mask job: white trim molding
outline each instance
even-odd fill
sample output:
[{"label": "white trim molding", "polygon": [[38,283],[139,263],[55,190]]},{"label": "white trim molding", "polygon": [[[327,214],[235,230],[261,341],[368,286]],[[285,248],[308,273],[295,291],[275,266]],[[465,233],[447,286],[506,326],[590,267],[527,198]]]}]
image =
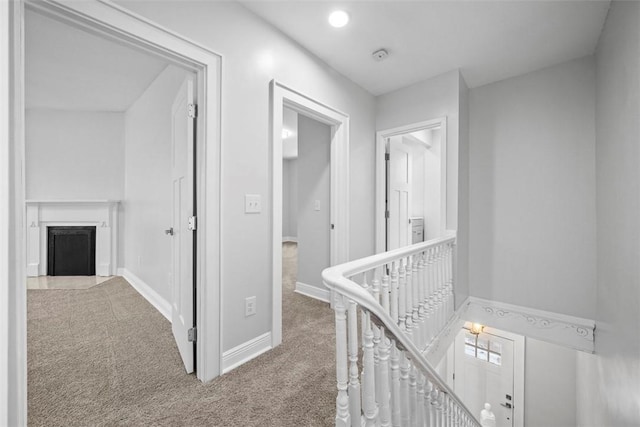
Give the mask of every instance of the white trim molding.
[{"label": "white trim molding", "polygon": [[26,200],[27,237],[26,241],[27,255],[27,276],[32,277],[47,275],[48,267],[48,227],[55,226],[95,226],[96,230],[95,240],[95,271],[97,276],[111,276],[116,274],[116,261],[118,257],[118,210],[119,201],[115,200]]},{"label": "white trim molding", "polygon": [[125,268],[118,268],[118,275],[122,277],[142,296],[152,305],[171,323],[172,319],[171,316],[171,304],[156,292],[155,290],[139,277],[129,270]]},{"label": "white trim molding", "polygon": [[376,225],[375,244],[376,253],[381,253],[387,251],[386,244],[386,162],[385,157],[388,138],[440,126],[442,131],[441,164],[441,234],[445,235],[448,229],[447,218],[447,204],[448,198],[447,175],[447,148],[448,144],[447,133],[447,116],[443,117],[389,129],[383,130],[376,132],[376,159],[375,164],[376,172],[375,221]]},{"label": "white trim molding", "polygon": [[239,366],[259,356],[272,348],[271,343],[272,340],[270,331],[264,334],[252,339],[229,350],[224,352],[222,356],[222,374],[227,373]]},{"label": "white trim molding", "polygon": [[[134,46],[194,72],[197,76],[198,104],[196,155],[196,179],[198,215],[196,267],[195,277],[197,292],[197,313],[198,341],[196,349],[197,357],[197,377],[203,381],[209,381],[221,374],[222,367],[221,296],[221,208],[221,80],[222,56],[203,45],[186,38],[109,0],[88,0],[84,1],[58,0],[17,0],[11,3],[18,12],[11,17],[11,28],[20,35],[24,25],[23,12],[25,5],[35,11],[51,15],[71,25],[83,27],[100,36]],[[13,53],[2,50],[3,59],[8,58],[8,63],[15,68],[16,80],[12,87],[17,93],[10,106],[9,117],[15,117],[15,127],[21,129],[24,125],[23,89],[24,65],[21,55],[24,49],[24,40],[18,36]],[[16,132],[12,148],[19,153],[10,169],[17,174],[24,170],[24,134]],[[24,206],[20,204],[21,213],[16,222],[22,225],[25,219]],[[20,251],[25,238],[23,234],[14,249]],[[21,266],[27,263],[21,252],[17,255]],[[23,189],[17,187],[13,189],[23,195]],[[16,390],[23,395],[26,403],[26,391]],[[21,319],[25,317],[19,312],[15,318]],[[18,334],[27,335],[17,329]],[[26,404],[24,411],[26,420]]]},{"label": "white trim molding", "polygon": [[295,292],[305,296],[319,300],[324,302],[329,303],[331,299],[330,291],[326,288],[322,289],[312,285],[307,284],[300,282],[296,282]]},{"label": "white trim molding", "polygon": [[466,320],[533,338],[557,344],[577,350],[590,353],[594,352],[595,321],[541,310],[473,297],[469,297],[467,301],[461,308],[467,309],[463,316]]},{"label": "white trim molding", "polygon": [[349,208],[350,204],[349,157],[349,115],[307,96],[284,85],[273,79],[270,84],[271,100],[271,171],[270,175],[271,199],[272,279],[273,286],[272,298],[272,347],[279,345],[282,340],[282,194],[283,183],[282,158],[282,136],[283,110],[285,106],[299,113],[325,124],[331,126],[330,171],[331,188],[330,213],[332,227],[330,233],[330,264],[335,265],[349,261]]}]

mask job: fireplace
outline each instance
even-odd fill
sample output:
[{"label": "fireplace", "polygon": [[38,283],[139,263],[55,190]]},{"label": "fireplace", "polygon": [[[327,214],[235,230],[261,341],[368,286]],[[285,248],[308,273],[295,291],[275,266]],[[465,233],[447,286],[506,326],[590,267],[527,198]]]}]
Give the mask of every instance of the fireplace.
[{"label": "fireplace", "polygon": [[95,275],[96,226],[51,226],[47,228],[47,275],[52,276],[71,276],[82,275],[91,276]]},{"label": "fireplace", "polygon": [[[117,274],[118,245],[118,218],[119,200],[26,200],[27,219],[27,273],[28,277],[43,276],[51,273],[49,266],[49,244],[50,240],[49,229],[57,227],[63,228],[89,228],[93,229],[92,237],[85,235],[78,231],[71,234],[56,236],[54,240],[63,239],[77,241],[85,239],[92,242],[92,250],[88,250],[84,255],[74,255],[72,259],[87,261],[92,258],[92,275],[103,276],[111,276]],[[53,274],[63,274],[58,272]]]}]

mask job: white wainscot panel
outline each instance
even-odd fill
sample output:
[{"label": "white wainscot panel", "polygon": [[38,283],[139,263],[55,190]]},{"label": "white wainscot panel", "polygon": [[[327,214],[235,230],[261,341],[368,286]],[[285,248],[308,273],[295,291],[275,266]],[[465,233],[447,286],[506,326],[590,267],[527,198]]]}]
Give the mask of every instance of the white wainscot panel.
[{"label": "white wainscot panel", "polygon": [[33,277],[47,274],[47,226],[96,226],[96,276],[109,276],[117,274],[118,222],[118,200],[26,200],[27,234],[27,276]]}]

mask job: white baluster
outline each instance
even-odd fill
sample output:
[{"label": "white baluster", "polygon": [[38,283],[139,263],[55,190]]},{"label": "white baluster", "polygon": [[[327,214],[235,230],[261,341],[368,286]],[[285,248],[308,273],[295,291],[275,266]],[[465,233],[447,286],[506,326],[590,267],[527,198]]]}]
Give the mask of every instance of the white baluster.
[{"label": "white baluster", "polygon": [[347,357],[348,359],[347,348],[347,321],[346,310],[342,296],[336,295],[334,301],[335,320],[336,330],[336,372],[338,395],[336,399],[336,416],[335,425],[338,427],[347,427],[351,425],[349,406],[349,398],[347,392],[348,382]]},{"label": "white baluster", "polygon": [[419,296],[420,304],[419,310],[420,328],[420,348],[422,351],[425,347],[427,342],[427,303],[426,282],[425,263],[424,252],[419,255],[418,267],[417,265],[418,273]]},{"label": "white baluster", "polygon": [[413,364],[411,364],[409,374],[409,401],[410,409],[409,407],[410,415],[409,417],[411,426],[416,426],[418,417],[417,412],[417,372]]},{"label": "white baluster", "polygon": [[390,280],[389,275],[384,272],[387,267],[383,267],[382,287],[381,290],[381,303],[384,310],[387,314],[390,314],[390,301],[389,282]]},{"label": "white baluster", "polygon": [[427,336],[426,345],[429,345],[434,335],[434,324],[435,314],[434,310],[435,306],[434,301],[434,294],[433,294],[435,286],[434,284],[435,280],[433,257],[433,248],[430,248],[427,252],[426,269],[427,285],[426,290],[427,288]]},{"label": "white baluster", "polygon": [[406,300],[405,304],[406,316],[405,322],[406,326],[406,332],[410,340],[415,343],[413,315],[413,283],[411,261],[411,257],[406,258],[405,273],[405,292]]},{"label": "white baluster", "polygon": [[363,344],[363,370],[362,379],[363,397],[362,401],[366,427],[372,427],[376,425],[377,412],[376,401],[376,394],[374,352],[373,333],[369,314],[365,313],[363,324],[364,335]]},{"label": "white baluster", "polygon": [[351,422],[353,427],[361,425],[361,402],[360,385],[358,373],[358,319],[357,306],[355,302],[349,300],[348,317],[348,342],[349,364],[349,386],[348,391]]},{"label": "white baluster", "polygon": [[391,317],[396,324],[398,324],[398,307],[398,270],[397,261],[393,261],[392,264],[390,279],[390,313]]},{"label": "white baluster", "polygon": [[380,303],[380,281],[379,276],[375,273],[377,273],[377,269],[373,271],[372,293],[373,296],[376,301],[376,302]]},{"label": "white baluster", "polygon": [[399,266],[398,271],[398,324],[402,330],[406,332],[406,271],[404,263],[402,259],[398,261]]},{"label": "white baluster", "polygon": [[412,284],[414,305],[413,306],[413,315],[414,341],[418,347],[418,348],[422,350],[422,329],[420,311],[421,307],[420,290],[420,279],[418,271],[418,268],[420,256],[418,254],[413,257],[411,265],[412,267]]},{"label": "white baluster", "polygon": [[380,394],[377,401],[379,406],[380,414],[379,418],[381,427],[387,427],[391,425],[390,379],[390,342],[384,335],[384,333],[381,329],[381,341],[379,347],[379,365],[376,377],[376,383],[380,383]]},{"label": "white baluster", "polygon": [[400,420],[402,426],[410,426],[410,396],[409,373],[410,367],[409,362],[405,356],[404,352],[400,352],[400,409],[401,413]]},{"label": "white baluster", "polygon": [[420,372],[416,370],[416,382],[417,386],[416,405],[416,426],[424,426],[428,424],[425,418],[424,400],[425,390],[425,379],[424,375]]},{"label": "white baluster", "polygon": [[400,404],[400,390],[399,353],[394,341],[392,342],[391,353],[391,394],[391,417],[393,426],[400,426],[401,419],[400,414],[401,409]]},{"label": "white baluster", "polygon": [[452,242],[448,246],[447,273],[448,290],[449,298],[448,308],[449,307],[448,319],[450,319],[455,311],[455,298],[453,288],[453,256],[454,246]]}]

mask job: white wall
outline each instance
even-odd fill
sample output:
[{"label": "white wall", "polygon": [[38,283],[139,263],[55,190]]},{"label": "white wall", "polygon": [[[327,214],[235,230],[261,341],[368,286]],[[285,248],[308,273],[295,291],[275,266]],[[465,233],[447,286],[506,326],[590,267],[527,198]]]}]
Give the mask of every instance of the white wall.
[{"label": "white wall", "polygon": [[71,200],[122,199],[124,195],[124,117],[123,113],[50,110],[35,109],[26,111],[26,199],[60,199]]},{"label": "white wall", "polygon": [[460,102],[465,100],[466,86],[458,70],[453,70],[422,82],[376,97],[376,130],[380,131],[447,116],[447,139],[446,143],[447,161],[447,209],[446,228],[458,231],[455,298],[457,307],[468,297],[467,267],[467,245],[466,220],[468,213],[461,210],[458,201],[458,191],[463,198],[467,188],[465,171],[461,171],[460,188],[458,164],[466,161],[458,155],[466,156],[466,133],[460,133],[461,120],[461,113],[466,111],[465,106]]},{"label": "white wall", "polygon": [[576,425],[576,380],[577,376],[576,367],[576,351],[565,347],[526,337],[525,350],[525,416],[524,425],[528,427],[567,427]]},{"label": "white wall", "polygon": [[425,201],[425,156],[427,149],[424,145],[411,141],[406,138],[402,138],[402,142],[411,154],[411,188],[412,206],[408,207],[410,208],[409,217],[424,217]]},{"label": "white wall", "polygon": [[285,159],[283,162],[283,203],[283,239],[290,239],[297,238],[298,222],[298,170],[297,159]]},{"label": "white wall", "polygon": [[441,130],[428,130],[427,134],[432,147],[424,152],[425,197],[425,205],[424,209],[425,217],[425,240],[433,239],[441,235],[442,219],[441,210],[442,206],[441,191],[442,178],[441,149]]},{"label": "white wall", "polygon": [[[348,114],[350,118],[350,178],[351,182],[350,245],[351,259],[373,254],[374,164],[375,151],[373,141],[375,125],[374,97],[335,71],[236,2],[118,1],[125,7],[221,54],[223,67],[222,92],[222,184],[221,273],[222,293],[224,300],[222,318],[223,352],[270,331],[272,294],[271,269],[270,201],[269,82],[274,78],[294,89]],[[244,215],[244,197],[246,193],[262,195],[262,215]],[[244,317],[244,301],[247,296],[256,296],[257,315]]]},{"label": "white wall", "polygon": [[124,218],[124,240],[125,244],[124,267],[141,279],[167,301],[171,301],[172,291],[169,276],[171,269],[171,239],[163,232],[172,225],[171,116],[172,104],[187,73],[175,66],[168,66],[151,84],[126,112],[125,117],[126,140],[125,185],[125,199],[123,204]]},{"label": "white wall", "polygon": [[[330,160],[331,128],[327,125],[306,117],[299,115],[298,120],[298,234],[298,272],[297,281],[309,285],[322,289],[326,289],[322,283],[321,272],[330,265],[330,197],[331,193],[330,182]],[[316,211],[316,201],[320,203]]]},{"label": "white wall", "polygon": [[593,57],[586,57],[475,89],[470,90],[470,209],[470,292],[473,296],[587,318],[595,318],[595,142],[594,138],[595,78]]},{"label": "white wall", "polygon": [[596,156],[597,200],[597,266],[596,355],[581,355],[578,359],[580,385],[578,389],[578,426],[631,426],[640,423],[640,335],[637,331],[640,321],[640,270],[638,266],[640,251],[640,147],[638,143],[640,134],[640,20],[640,3],[613,1],[596,53]]}]

